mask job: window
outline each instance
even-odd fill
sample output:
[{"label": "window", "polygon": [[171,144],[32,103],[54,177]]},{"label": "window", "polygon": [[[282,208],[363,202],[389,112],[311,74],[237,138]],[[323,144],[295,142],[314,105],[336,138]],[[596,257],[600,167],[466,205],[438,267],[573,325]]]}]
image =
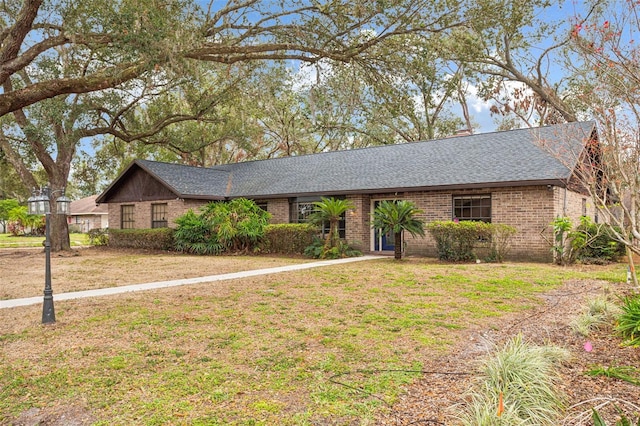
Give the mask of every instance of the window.
[{"label": "window", "polygon": [[266,212],[268,211],[268,202],[256,202],[255,204],[261,209]]},{"label": "window", "polygon": [[[319,197],[300,197],[296,198],[290,199],[290,223],[305,223],[309,221],[309,217],[314,211],[315,207],[314,202],[322,199]],[[339,237],[343,239],[346,238],[346,225],[345,214],[343,214],[338,224]],[[329,231],[329,221],[323,223],[321,231],[324,237]]]},{"label": "window", "polygon": [[135,224],[134,215],[134,205],[121,205],[121,229],[133,229]]},{"label": "window", "polygon": [[470,196],[453,196],[453,218],[460,220],[491,222],[491,195],[474,195]]},{"label": "window", "polygon": [[586,198],[582,198],[582,216],[585,217],[587,216],[587,202]]},{"label": "window", "polygon": [[161,204],[151,204],[151,210],[152,208],[151,215],[152,220],[151,227],[154,228],[164,228],[168,227],[167,214],[167,203]]},{"label": "window", "polygon": [[313,212],[315,207],[312,201],[307,202],[299,201],[295,199],[290,202],[290,223],[305,223],[309,221],[309,217]]}]

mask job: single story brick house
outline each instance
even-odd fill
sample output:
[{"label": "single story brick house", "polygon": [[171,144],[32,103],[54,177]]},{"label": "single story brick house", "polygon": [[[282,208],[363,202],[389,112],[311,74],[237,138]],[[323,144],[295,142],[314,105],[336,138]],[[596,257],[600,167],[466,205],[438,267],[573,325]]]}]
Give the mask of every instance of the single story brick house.
[{"label": "single story brick house", "polygon": [[97,194],[77,200],[72,201],[70,205],[70,212],[67,218],[70,231],[75,232],[87,232],[93,229],[104,229],[109,227],[108,214],[108,206],[103,204],[96,204]]},{"label": "single story brick house", "polygon": [[[244,197],[254,200],[271,214],[273,223],[304,222],[312,208],[312,202],[324,197],[343,197],[353,202],[355,208],[347,213],[341,225],[341,234],[351,243],[370,253],[393,251],[393,239],[380,234],[370,227],[370,214],[381,200],[412,200],[424,213],[425,222],[440,220],[480,220],[511,225],[517,228],[510,253],[511,258],[534,260],[551,260],[551,221],[558,216],[567,216],[576,220],[585,214],[597,220],[597,214],[585,191],[581,191],[572,178],[578,166],[597,145],[597,133],[594,121],[453,137],[435,140],[237,163],[204,168],[136,159],[98,198],[96,202],[109,204],[110,228],[138,228],[173,227],[175,219],[190,209],[195,209],[211,201]],[[405,237],[406,254],[435,255],[435,244],[428,235],[424,238]]]}]

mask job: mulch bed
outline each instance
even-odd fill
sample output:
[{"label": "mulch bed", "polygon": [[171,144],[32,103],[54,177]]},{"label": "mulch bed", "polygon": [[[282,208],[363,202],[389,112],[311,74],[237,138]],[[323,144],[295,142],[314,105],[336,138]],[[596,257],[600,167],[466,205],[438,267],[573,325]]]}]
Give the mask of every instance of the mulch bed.
[{"label": "mulch bed", "polygon": [[[595,367],[628,366],[640,367],[640,348],[623,347],[619,338],[614,337],[612,327],[597,331],[587,338],[577,335],[569,326],[571,319],[580,313],[585,301],[602,295],[615,285],[614,294],[630,292],[631,286],[597,281],[569,281],[563,287],[543,296],[545,303],[532,311],[517,315],[509,315],[491,324],[491,328],[471,330],[466,339],[447,355],[425,360],[424,377],[408,387],[407,391],[391,409],[377,420],[376,424],[395,426],[406,425],[452,425],[457,423],[454,412],[467,402],[465,394],[473,380],[480,359],[487,355],[491,348],[520,333],[530,342],[541,345],[551,344],[568,349],[572,359],[558,367],[562,379],[562,390],[567,396],[567,413],[561,424],[567,426],[592,425],[591,410],[595,406],[608,424],[613,426],[619,418],[616,406],[636,421],[640,415],[640,387],[618,379],[599,376],[591,376],[585,373]],[[588,340],[593,348],[589,353],[584,346]]]}]

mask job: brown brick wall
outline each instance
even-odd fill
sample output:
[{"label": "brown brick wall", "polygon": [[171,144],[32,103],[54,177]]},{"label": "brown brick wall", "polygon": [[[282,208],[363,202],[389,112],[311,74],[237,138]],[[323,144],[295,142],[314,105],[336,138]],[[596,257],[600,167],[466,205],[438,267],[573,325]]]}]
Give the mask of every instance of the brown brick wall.
[{"label": "brown brick wall", "polygon": [[589,196],[569,191],[566,191],[566,202],[564,201],[565,197],[564,196],[565,190],[562,188],[555,188],[558,194],[557,199],[557,207],[558,215],[568,216],[576,227],[579,223],[579,218],[584,215],[588,216],[593,220],[595,219],[596,209],[592,200]]},{"label": "brown brick wall", "polygon": [[173,199],[171,200],[160,200],[149,202],[125,203],[119,203],[109,204],[109,226],[113,229],[121,229],[121,205],[127,205],[134,204],[134,217],[136,229],[146,229],[151,228],[151,204],[167,203],[167,216],[168,225],[171,229],[176,227],[175,220],[192,208],[197,213],[199,208],[207,203],[206,201],[194,200],[189,200]]},{"label": "brown brick wall", "polygon": [[[530,187],[508,187],[458,191],[410,192],[374,195],[370,196],[370,200],[387,199],[407,199],[415,202],[418,207],[424,211],[422,218],[428,223],[437,220],[452,220],[452,195],[469,195],[490,194],[492,201],[492,222],[507,224],[516,227],[517,233],[513,239],[509,257],[513,259],[548,261],[552,259],[551,249],[552,233],[550,224],[556,216],[562,215],[566,205],[566,213],[576,223],[582,212],[582,202],[583,196],[557,187],[534,186]],[[406,255],[418,255],[437,256],[435,243],[427,231],[427,236],[414,238],[405,234]],[[587,208],[590,215],[594,214],[593,204],[587,201]],[[371,240],[369,236],[365,249],[371,250]],[[368,228],[368,223],[360,225],[360,229]],[[363,220],[359,215],[355,220]]]},{"label": "brown brick wall", "polygon": [[503,188],[492,192],[492,222],[505,224],[515,227],[517,231],[512,240],[512,244],[509,256],[514,259],[551,261],[551,244],[552,236],[550,224],[555,215],[554,201],[554,191],[549,190],[546,186],[537,186],[535,187],[525,187]]},{"label": "brown brick wall", "polygon": [[[583,198],[589,215],[593,219],[596,209],[587,197],[558,187],[532,186],[530,187],[511,187],[453,191],[432,191],[392,193],[369,195],[350,195],[346,198],[353,203],[356,208],[347,212],[346,237],[350,244],[359,248],[366,252],[372,250],[372,230],[370,226],[371,205],[374,200],[393,199],[407,199],[415,202],[418,207],[424,211],[422,217],[427,223],[437,220],[450,220],[452,216],[452,195],[490,194],[492,202],[492,222],[508,224],[516,228],[517,232],[512,241],[512,247],[508,257],[515,259],[550,261],[552,236],[551,223],[556,216],[567,215],[576,225],[583,212]],[[406,235],[406,255],[437,256],[435,242],[428,234],[423,238]],[[175,219],[191,208],[196,211],[207,201],[167,199],[169,227],[175,227]],[[272,215],[271,223],[289,223],[289,199],[283,198],[266,200],[268,212]],[[151,202],[135,203],[135,228],[151,228]],[[109,224],[111,228],[120,229],[120,204],[109,204]]]},{"label": "brown brick wall", "polygon": [[283,223],[289,223],[289,201],[286,197],[282,199],[271,199],[262,202],[267,202],[267,211],[272,215],[270,223],[274,224]]},{"label": "brown brick wall", "polygon": [[351,246],[367,252],[370,246],[371,231],[370,226],[370,197],[367,195],[350,195],[345,198],[349,201],[352,202],[355,208],[347,212],[346,217],[345,231],[347,240]]}]

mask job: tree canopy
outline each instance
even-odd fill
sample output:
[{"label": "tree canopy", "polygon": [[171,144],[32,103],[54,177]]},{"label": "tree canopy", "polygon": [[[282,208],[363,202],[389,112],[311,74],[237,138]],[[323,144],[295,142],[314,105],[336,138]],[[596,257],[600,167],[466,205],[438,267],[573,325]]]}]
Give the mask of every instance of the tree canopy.
[{"label": "tree canopy", "polygon": [[[491,104],[499,129],[540,125],[596,117],[608,140],[618,140],[622,114],[626,117],[627,135],[637,134],[637,47],[634,41],[639,28],[636,4],[601,0],[568,7],[566,2],[542,0],[527,2],[497,1],[365,0],[232,0],[206,3],[189,0],[136,0],[65,2],[57,0],[10,0],[0,3],[0,169],[13,168],[0,179],[0,194],[23,197],[33,188],[48,183],[55,192],[69,188],[84,196],[100,190],[131,158],[142,157],[203,166],[221,163],[436,138],[477,125],[469,98],[474,95]],[[68,248],[64,219],[53,218],[52,249]]]}]

